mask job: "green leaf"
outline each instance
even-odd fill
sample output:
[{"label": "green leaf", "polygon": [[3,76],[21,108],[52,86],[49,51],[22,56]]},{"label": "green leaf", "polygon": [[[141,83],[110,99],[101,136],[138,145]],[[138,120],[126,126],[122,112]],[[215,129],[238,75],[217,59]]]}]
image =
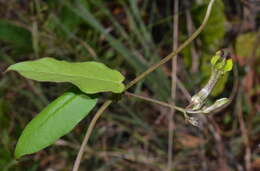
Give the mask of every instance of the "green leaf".
[{"label": "green leaf", "polygon": [[212,65],[214,69],[221,71],[223,75],[226,72],[231,71],[233,67],[233,63],[232,59],[229,59],[227,60],[221,57],[220,52],[221,51],[218,51],[215,56],[214,55],[211,59],[211,65]]},{"label": "green leaf", "polygon": [[[149,52],[146,56],[151,60],[150,62],[146,62],[139,57],[135,52],[134,54],[132,48],[127,47],[125,41],[128,44],[134,41],[134,44],[136,44],[136,38],[134,37],[135,31],[129,34],[124,31],[124,26],[120,24],[116,18],[110,17],[114,15],[112,14],[108,15],[104,15],[104,18],[110,22],[114,25],[115,32],[122,33],[120,37],[116,37],[112,34],[107,31],[106,27],[102,25],[102,23],[97,17],[102,13],[104,7],[98,6],[93,7],[100,9],[98,15],[93,14],[90,9],[94,9],[89,5],[101,3],[94,0],[92,2],[94,3],[88,3],[91,1],[81,1],[77,0],[75,4],[66,1],[65,5],[69,7],[72,11],[80,17],[96,31],[100,32],[101,35],[105,37],[107,41],[119,56],[133,68],[136,70],[136,73],[140,73],[145,71],[149,67],[148,63],[152,62],[152,61],[159,60],[159,55],[153,59],[149,58],[157,55],[153,51],[152,42],[148,43],[151,48]],[[154,92],[156,96],[159,96],[161,100],[165,100],[169,98],[170,90],[170,85],[169,81],[166,76],[160,68],[158,70],[150,74],[144,82],[147,86],[149,88]],[[145,34],[141,33],[142,38]],[[122,5],[125,6],[126,8],[129,6]],[[125,10],[127,14],[128,10]],[[104,14],[108,14],[105,11]],[[133,27],[132,23],[130,27]],[[143,47],[142,45],[142,49],[146,49]],[[140,23],[135,23],[138,25]],[[124,4],[124,2],[121,3]],[[147,47],[147,42],[146,45]]]},{"label": "green leaf", "polygon": [[232,59],[228,59],[226,62],[225,66],[224,67],[224,72],[226,72],[231,71],[233,67],[233,63]]},{"label": "green leaf", "polygon": [[213,56],[211,60],[211,64],[214,66],[219,59],[221,57],[218,55],[214,55],[216,56]]},{"label": "green leaf", "polygon": [[222,60],[220,61],[217,63],[216,63],[215,67],[218,71],[219,70],[223,71],[224,65],[225,67],[226,60]]},{"label": "green leaf", "polygon": [[95,62],[77,62],[73,63],[64,61],[59,61],[52,58],[44,58],[34,61],[30,61],[18,63],[10,66],[7,71],[13,70],[18,72],[25,77],[35,80],[39,81],[60,82],[69,82],[75,85],[82,91],[89,94],[93,94],[94,93],[111,91],[115,93],[121,93],[124,89],[124,84],[121,82],[124,80],[124,76],[120,72],[111,69],[101,63]]},{"label": "green leaf", "polygon": [[18,158],[24,155],[33,153],[38,151],[48,146],[53,143],[58,139],[72,130],[90,111],[97,103],[97,99],[94,97],[88,96],[77,91],[68,91],[58,98],[51,103],[45,108],[31,121],[29,123],[23,131],[20,137],[16,146],[15,153],[15,157]]},{"label": "green leaf", "polygon": [[[222,1],[215,1],[214,5],[211,12],[210,17],[203,31],[199,36],[204,45],[203,47],[203,51],[211,49],[216,49],[219,47],[220,43],[223,38],[225,34],[225,26],[226,20],[224,10],[224,5]],[[207,7],[208,4],[210,0],[201,0],[199,3],[192,8],[192,14],[193,20],[195,25],[199,26],[204,18],[204,17]]]}]

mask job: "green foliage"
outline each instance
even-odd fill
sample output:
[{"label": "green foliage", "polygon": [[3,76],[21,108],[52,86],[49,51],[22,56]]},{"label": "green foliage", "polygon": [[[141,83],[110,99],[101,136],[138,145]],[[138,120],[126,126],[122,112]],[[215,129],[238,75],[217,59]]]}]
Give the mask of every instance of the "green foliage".
[{"label": "green foliage", "polygon": [[[222,73],[223,74],[227,72],[232,70],[233,66],[233,62],[232,59],[228,59],[227,61],[227,59],[222,57],[221,54],[221,52],[219,51],[215,53],[217,54],[216,55],[212,57],[211,62],[211,66],[212,64],[213,69],[221,71]],[[228,52],[223,52],[226,53]]]},{"label": "green foliage", "polygon": [[228,59],[226,62],[226,63],[223,70],[225,72],[231,71],[233,67],[233,63],[232,59]]},{"label": "green foliage", "polygon": [[28,78],[39,81],[60,82],[69,82],[77,86],[81,90],[86,93],[91,94],[101,92],[111,91],[115,93],[121,93],[124,89],[124,84],[121,82],[124,80],[124,76],[116,70],[113,70],[101,63],[95,62],[78,62],[72,63],[64,61],[59,61],[52,58],[44,58],[34,61],[22,62],[12,65],[8,69],[8,71],[11,70],[19,72],[22,75]]},{"label": "green foliage", "polygon": [[[209,52],[213,50],[216,51],[220,46],[222,40],[223,40],[225,33],[225,25],[226,19],[224,13],[224,5],[222,1],[216,1],[212,10],[208,23],[199,36],[201,39],[203,47],[202,46],[201,65],[201,70],[203,70],[199,73],[202,73],[204,78],[208,78],[210,75],[211,65],[209,65],[209,60],[212,65],[215,65],[220,58],[221,58],[219,53],[215,53],[217,54],[211,58],[210,57]],[[217,96],[218,95],[222,92],[225,87],[226,83],[228,79],[228,74],[225,74],[225,75],[221,77],[212,91],[211,95],[213,96]],[[193,14],[195,22],[196,23],[200,23],[202,20],[203,16],[203,12],[205,12],[205,6],[207,5],[208,1],[209,0],[204,0],[205,3],[202,4],[197,6],[198,7],[193,10]],[[225,72],[229,71],[233,68],[229,68],[231,67],[230,62],[227,62],[227,68],[223,70]]]},{"label": "green foliage", "polygon": [[[93,1],[84,1],[76,0],[75,3],[66,2],[65,5],[79,17],[87,24],[97,31],[102,35],[110,46],[118,55],[122,59],[116,60],[118,61],[122,60],[126,62],[128,66],[135,70],[135,75],[142,72],[149,67],[149,64],[159,60],[159,56],[156,51],[156,47],[154,43],[151,38],[151,33],[142,27],[143,24],[140,23],[140,13],[135,10],[139,10],[136,6],[136,1],[131,2],[131,9],[127,8],[130,6],[124,1],[121,1],[124,10],[127,15],[127,20],[129,24],[129,28],[125,28],[124,25],[119,22],[107,8],[106,6],[99,1],[91,0]],[[150,75],[144,80],[144,84],[148,85],[147,87],[151,89],[156,95],[165,100],[169,98],[170,92],[170,85],[166,75],[162,71],[160,68]],[[96,6],[94,7],[99,9],[99,17],[104,18],[104,23],[109,22],[115,33],[108,32],[106,26],[103,25],[102,19],[98,18],[96,14],[91,9],[87,8],[85,2]],[[151,61],[143,59],[143,55]],[[145,49],[143,54],[140,49]],[[126,32],[130,29],[130,33]]]},{"label": "green foliage", "polygon": [[[214,68],[222,72],[222,77],[220,77],[215,86],[213,89],[211,94],[214,96],[216,96],[221,93],[224,90],[225,86],[225,85],[228,79],[228,74],[224,74],[232,70],[233,66],[233,62],[232,59],[227,59],[229,60],[223,59],[220,55],[220,51],[218,51],[215,56],[213,56],[211,60],[211,64],[213,67]],[[224,60],[221,60],[222,59]]]},{"label": "green foliage", "polygon": [[72,130],[75,126],[77,124],[90,112],[97,102],[97,98],[83,94],[77,91],[68,91],[58,98],[51,103],[45,108],[27,125],[19,139],[15,149],[15,153],[16,159],[24,155],[33,153],[38,151],[48,146],[53,143],[62,136],[66,134]]},{"label": "green foliage", "polygon": [[[212,68],[221,71],[222,75],[217,82],[215,87],[213,89],[211,94],[212,96],[216,96],[218,95],[224,90],[226,82],[227,82],[228,78],[228,74],[225,74],[230,71],[231,71],[233,67],[233,63],[232,59],[227,59],[229,60],[224,59],[220,56],[220,52],[217,52],[216,55],[213,56],[210,61],[211,65]],[[206,64],[203,64],[203,70],[206,74],[208,73],[210,69],[209,68]],[[224,60],[221,60],[222,59]]]},{"label": "green foliage", "polygon": [[[202,107],[205,103],[208,97],[212,92],[213,88],[217,85],[216,84],[219,80],[224,74],[232,69],[233,64],[232,59],[227,60],[224,57],[228,55],[229,54],[222,54],[222,52],[224,53],[228,53],[225,51],[221,51],[223,52],[217,51],[219,52],[216,52],[215,56],[212,57],[211,62],[211,75],[207,83],[199,92],[192,96],[191,101],[191,109],[194,111],[201,109]],[[212,111],[213,110],[212,107],[217,106],[222,102],[226,100],[219,100],[221,101],[216,101],[216,102],[211,108],[210,106],[208,111]],[[207,113],[209,112],[205,112],[203,113]]]},{"label": "green foliage", "polygon": [[[203,78],[208,78],[210,74],[210,71],[211,67],[208,62],[210,61],[211,57],[211,53],[218,50],[221,45],[222,42],[225,35],[225,28],[226,18],[224,12],[224,5],[222,1],[215,1],[208,23],[198,37],[200,43],[193,42],[198,46],[194,46],[197,47],[196,51],[199,52],[199,57],[200,67],[202,71],[200,72],[203,73]],[[198,28],[202,21],[205,13],[206,12],[206,8],[209,2],[209,0],[204,0],[199,3],[194,3],[191,11],[192,19],[193,23],[194,21],[195,28]],[[184,59],[187,69],[191,67],[191,63],[193,63],[191,56],[191,46],[187,46],[183,51]],[[183,40],[187,39],[187,36],[183,36]],[[186,32],[185,35],[189,35]]]},{"label": "green foliage", "polygon": [[220,57],[219,53],[216,54],[216,55],[212,57],[211,61],[211,65],[213,65],[214,66],[219,59]]},{"label": "green foliage", "polygon": [[[224,36],[225,32],[225,24],[226,20],[224,12],[224,5],[222,1],[216,1],[213,7],[210,17],[206,26],[203,30],[199,37],[201,38],[203,46],[204,46],[208,47],[204,50],[209,49],[217,50],[214,48],[218,48],[220,42]],[[197,7],[193,9],[193,14],[196,25],[198,25],[202,22],[209,0],[203,0],[203,2],[201,5],[197,5]]]},{"label": "green foliage", "polygon": [[31,33],[27,30],[21,27],[9,22],[4,20],[0,20],[0,41],[3,41],[8,43],[13,46],[16,51],[22,53],[30,51],[32,51],[32,38]]}]

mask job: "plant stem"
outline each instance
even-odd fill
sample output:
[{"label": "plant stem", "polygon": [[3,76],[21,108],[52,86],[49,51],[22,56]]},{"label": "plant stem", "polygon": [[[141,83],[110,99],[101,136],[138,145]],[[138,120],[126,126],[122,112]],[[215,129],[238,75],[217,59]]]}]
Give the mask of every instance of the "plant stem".
[{"label": "plant stem", "polygon": [[111,100],[108,100],[103,103],[103,104],[99,109],[94,116],[94,118],[92,119],[90,124],[88,128],[85,136],[80,148],[79,152],[78,152],[76,160],[73,167],[73,171],[78,171],[78,170],[82,157],[83,156],[85,147],[88,141],[92,131],[97,121],[101,115],[105,110],[112,102]]},{"label": "plant stem", "polygon": [[[211,0],[209,3],[204,19],[202,23],[198,29],[182,44],[177,49],[177,50],[171,53],[167,56],[157,63],[153,65],[144,72],[138,76],[132,81],[127,84],[125,90],[125,91],[134,85],[149,74],[168,61],[175,56],[197,37],[206,25],[212,9],[212,6],[215,0]],[[84,153],[84,149],[87,143],[93,129],[97,120],[98,120],[101,115],[105,110],[112,102],[111,100],[107,100],[100,108],[97,112],[92,120],[91,119],[90,125],[87,131],[83,141],[82,143],[73,167],[73,171],[78,171],[79,166],[83,155]],[[176,110],[183,110],[179,108],[177,108],[175,107]],[[184,112],[184,116],[187,116],[185,110]],[[168,107],[172,106],[167,104]],[[158,100],[152,100],[155,102]],[[163,104],[162,102],[161,105]]]},{"label": "plant stem", "polygon": [[[168,153],[167,164],[167,170],[170,171],[172,170],[173,166],[173,161],[172,163],[173,157],[173,138],[175,123],[174,124],[175,109],[173,108],[171,108],[170,113],[168,116],[168,150],[167,155]],[[178,47],[178,40],[179,14],[178,16],[179,10],[179,0],[174,0],[174,4],[173,11],[174,15],[173,20],[173,51],[175,51]],[[170,100],[172,105],[175,106],[176,96],[176,92],[177,72],[177,62],[178,56],[176,55],[172,60],[171,80],[171,100]]]},{"label": "plant stem", "polygon": [[175,106],[165,102],[157,100],[147,97],[143,96],[128,92],[125,92],[125,95],[130,96],[144,100],[150,102],[161,105],[162,106],[164,106],[169,108],[174,109],[183,113],[186,112],[185,109],[177,106]]}]

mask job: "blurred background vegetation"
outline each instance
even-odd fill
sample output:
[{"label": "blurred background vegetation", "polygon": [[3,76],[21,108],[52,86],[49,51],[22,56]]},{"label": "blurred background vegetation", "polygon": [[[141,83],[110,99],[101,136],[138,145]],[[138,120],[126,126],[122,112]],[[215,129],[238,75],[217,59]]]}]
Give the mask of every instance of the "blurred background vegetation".
[{"label": "blurred background vegetation", "polygon": [[[14,159],[13,154],[15,145],[24,127],[38,112],[70,86],[66,84],[40,83],[25,79],[15,73],[4,73],[5,69],[10,65],[17,62],[36,59],[47,56],[70,61],[88,61],[93,60],[102,62],[109,66],[122,72],[126,77],[126,83],[172,51],[173,37],[173,0],[63,0],[0,0],[0,152],[0,171],[13,171],[66,171],[71,169],[89,122],[93,114],[80,123],[71,133],[59,140],[52,146],[35,154],[24,157],[18,161]],[[187,106],[190,96],[197,92],[210,75],[209,59],[216,51],[222,48],[229,48],[237,67],[234,73],[225,76],[218,84],[211,97],[212,101],[220,97],[228,97],[234,94],[232,103],[225,109],[213,115],[208,117],[203,128],[197,128],[185,123],[182,116],[176,113],[174,120],[173,161],[174,170],[260,170],[260,102],[260,35],[259,31],[260,21],[260,2],[255,0],[216,0],[207,26],[195,41],[178,55],[177,82],[177,91],[175,103],[180,106]],[[167,166],[168,140],[168,121],[167,116],[170,110],[166,108],[131,98],[125,98],[110,107],[96,125],[82,162],[81,170],[116,170],[120,171],[131,170],[166,170]],[[131,89],[132,92],[170,102],[171,80],[171,65],[168,63]],[[206,10],[209,0],[182,0],[179,7],[179,43],[183,42],[200,25]]]}]

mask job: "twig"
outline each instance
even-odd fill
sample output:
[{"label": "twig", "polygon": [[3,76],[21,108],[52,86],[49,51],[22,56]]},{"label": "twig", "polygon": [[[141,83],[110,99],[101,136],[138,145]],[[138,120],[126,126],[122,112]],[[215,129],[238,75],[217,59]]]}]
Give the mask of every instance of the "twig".
[{"label": "twig", "polygon": [[243,118],[243,112],[241,106],[242,105],[241,102],[241,93],[242,93],[240,89],[239,94],[237,98],[237,102],[236,106],[238,118],[241,132],[243,141],[244,143],[245,149],[245,153],[244,157],[245,163],[246,171],[251,171],[251,153],[249,137],[247,128],[246,128],[244,119]]},{"label": "twig", "polygon": [[160,104],[159,105],[173,109],[174,109],[183,113],[186,113],[185,109],[181,107],[175,106],[171,104],[161,101],[157,100],[147,97],[143,96],[128,92],[125,92],[125,95],[130,96],[141,99],[145,101],[151,102],[156,104]]},{"label": "twig", "polygon": [[99,109],[94,116],[94,118],[92,119],[90,124],[88,128],[85,136],[80,148],[79,152],[78,152],[76,160],[73,167],[73,171],[78,171],[79,166],[81,161],[82,155],[83,157],[85,147],[87,143],[93,129],[97,121],[101,115],[105,110],[112,102],[111,100],[107,100]]},{"label": "twig", "polygon": [[[198,60],[198,55],[195,48],[195,43],[193,43],[195,42],[191,43],[191,47],[190,51],[191,49],[192,63],[191,72],[197,72],[198,70],[199,65]],[[186,13],[187,27],[188,35],[189,37],[192,33],[194,29],[194,28],[191,15],[189,10],[187,9],[185,13]]]},{"label": "twig", "polygon": [[[202,23],[198,29],[182,44],[177,48],[177,50],[171,53],[167,56],[157,63],[153,65],[144,72],[138,76],[132,81],[126,85],[125,91],[137,83],[142,79],[149,74],[168,61],[175,56],[182,50],[190,43],[196,38],[206,25],[210,15],[212,8],[212,6],[215,1],[216,0],[211,0],[209,3],[204,19]],[[91,119],[90,125],[87,131],[83,141],[81,145],[80,150],[77,155],[73,168],[73,171],[78,171],[79,166],[81,161],[81,159],[84,153],[84,149],[88,141],[90,135],[94,127],[96,122],[105,110],[112,102],[111,100],[107,100],[101,107],[97,112],[92,120]],[[174,108],[177,110],[178,110],[176,107]]]},{"label": "twig", "polygon": [[217,123],[215,122],[213,117],[211,116],[209,116],[208,119],[209,122],[208,127],[210,131],[211,131],[216,142],[216,144],[217,148],[216,148],[219,154],[218,160],[219,166],[220,167],[219,170],[224,171],[228,171],[229,169],[226,162],[226,158],[224,150],[225,150],[224,146],[220,133],[220,129]]},{"label": "twig", "polygon": [[190,102],[191,98],[191,95],[185,87],[181,81],[182,80],[179,80],[176,76],[176,80],[178,88],[180,89],[182,93],[189,102]]},{"label": "twig", "polygon": [[38,24],[35,20],[32,25],[32,42],[34,53],[36,58],[39,58],[39,35]]},{"label": "twig", "polygon": [[99,60],[98,59],[97,55],[94,49],[85,41],[84,41],[81,39],[75,36],[75,41],[76,39],[79,43],[83,44],[82,45],[89,53],[95,60]]},{"label": "twig", "polygon": [[[173,141],[174,125],[174,121],[175,109],[173,108],[171,108],[170,114],[168,117],[168,160],[167,165],[168,171],[171,171],[173,166],[172,167],[173,154],[172,156],[173,146]],[[179,0],[174,0],[174,8],[173,27],[173,51],[175,51],[178,47],[178,29],[179,19],[178,15],[179,9]],[[172,83],[171,91],[172,105],[175,106],[176,90],[176,85],[177,61],[177,57],[179,56],[175,56],[172,60],[172,71],[171,75]]]},{"label": "twig", "polygon": [[[177,88],[179,88],[184,96],[189,103],[191,100],[191,96],[190,94],[181,81],[181,80],[178,79],[178,77],[176,77]],[[157,118],[155,122],[157,124],[161,123],[159,122],[168,114],[165,112],[161,112],[161,113]]]}]

